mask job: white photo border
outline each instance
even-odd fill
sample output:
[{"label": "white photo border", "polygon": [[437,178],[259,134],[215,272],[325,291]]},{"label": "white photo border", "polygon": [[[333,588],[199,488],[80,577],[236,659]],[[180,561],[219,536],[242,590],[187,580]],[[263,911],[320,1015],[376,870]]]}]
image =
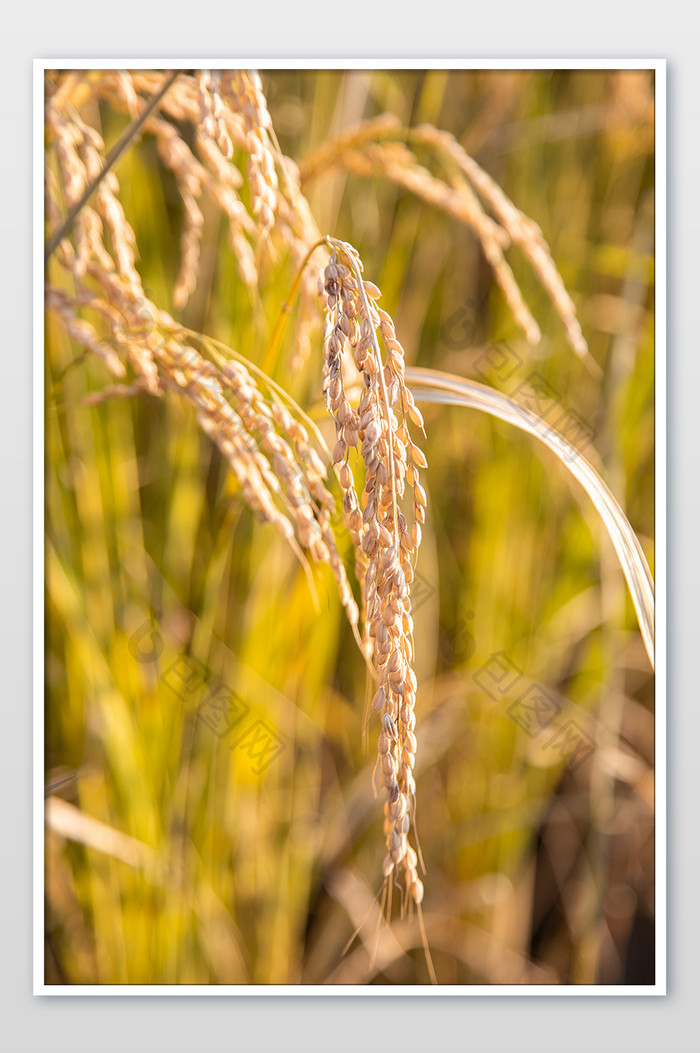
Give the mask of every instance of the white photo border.
[{"label": "white photo border", "polygon": [[[364,997],[425,996],[524,996],[528,997],[663,996],[667,994],[667,588],[667,313],[666,265],[667,167],[666,59],[641,58],[479,59],[351,58],[322,60],[297,58],[161,58],[147,59],[34,59],[33,148],[33,560],[33,995],[37,996],[293,996],[360,996]],[[655,346],[655,712],[655,983],[648,985],[441,985],[350,986],[346,985],[49,985],[45,984],[44,909],[45,898],[44,843],[44,747],[45,743],[44,648],[44,228],[43,216],[44,114],[44,73],[51,69],[172,69],[176,68],[241,68],[266,70],[329,69],[352,70],[402,69],[527,70],[653,70],[655,74]]]}]

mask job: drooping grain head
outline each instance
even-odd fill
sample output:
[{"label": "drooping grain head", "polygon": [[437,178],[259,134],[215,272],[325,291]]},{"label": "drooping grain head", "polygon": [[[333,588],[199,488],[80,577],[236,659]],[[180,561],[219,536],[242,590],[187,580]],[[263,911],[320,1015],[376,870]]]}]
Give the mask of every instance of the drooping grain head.
[{"label": "drooping grain head", "polygon": [[[381,718],[378,761],[386,797],[384,830],[387,850],[382,871],[388,881],[402,870],[404,891],[416,904],[422,901],[423,887],[417,872],[417,854],[409,842],[416,789],[413,774],[416,748],[415,727],[416,678],[413,668],[413,628],[410,589],[414,574],[413,562],[420,540],[420,524],[424,522],[426,497],[419,480],[420,468],[426,465],[425,457],[409,436],[409,418],[422,428],[422,419],[405,384],[404,352],[390,316],[374,304],[381,294],[375,285],[362,279],[362,264],[356,251],[349,244],[329,238],[334,251],[324,273],[324,294],[327,314],[323,382],[327,408],[336,422],[337,440],[333,457],[344,494],[345,517],[357,548],[363,598],[364,632],[378,682],[371,709]],[[362,382],[362,395],[355,411],[345,394],[341,361],[342,355],[351,355]],[[365,470],[364,490],[358,502],[349,461],[350,449],[358,450]],[[409,485],[413,494],[413,525],[411,531],[399,503]],[[379,336],[386,350],[386,362],[380,349]]]}]

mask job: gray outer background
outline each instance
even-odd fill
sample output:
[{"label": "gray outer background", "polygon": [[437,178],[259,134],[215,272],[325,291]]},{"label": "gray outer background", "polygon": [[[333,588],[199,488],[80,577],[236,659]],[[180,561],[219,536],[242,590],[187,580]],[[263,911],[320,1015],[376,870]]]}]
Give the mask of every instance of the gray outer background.
[{"label": "gray outer background", "polygon": [[[267,1051],[382,1049],[400,1043],[416,1051],[432,1046],[502,1051],[615,1049],[680,1053],[697,1048],[700,989],[699,883],[700,847],[696,769],[700,736],[699,678],[693,664],[700,585],[697,556],[688,563],[700,513],[697,395],[700,384],[699,279],[700,98],[698,21],[686,3],[617,5],[601,0],[563,7],[560,1],[474,5],[430,0],[429,13],[406,0],[383,9],[375,2],[251,5],[209,3],[190,9],[175,0],[152,11],[140,0],[122,0],[116,5],[76,2],[50,5],[36,2],[8,5],[3,19],[2,157],[0,210],[2,298],[2,397],[0,448],[4,515],[0,518],[5,558],[0,646],[3,727],[0,773],[0,1008],[5,1048],[12,1051],[167,1050],[246,1048]],[[31,530],[31,111],[33,58],[135,56],[223,56],[309,57],[318,61],[341,56],[445,58],[550,57],[553,65],[570,56],[668,59],[668,364],[669,618],[668,997],[605,998],[424,998],[33,998],[31,991]]]}]

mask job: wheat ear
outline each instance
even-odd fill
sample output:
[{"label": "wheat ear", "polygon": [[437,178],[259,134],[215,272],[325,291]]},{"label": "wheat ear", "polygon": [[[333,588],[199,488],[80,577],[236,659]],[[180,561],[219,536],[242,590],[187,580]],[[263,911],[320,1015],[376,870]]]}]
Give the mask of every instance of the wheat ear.
[{"label": "wheat ear", "polygon": [[[337,440],[333,457],[344,494],[346,516],[359,555],[366,636],[378,682],[371,709],[381,717],[378,761],[386,797],[384,808],[386,848],[383,870],[387,882],[403,871],[405,897],[420,905],[424,889],[417,871],[418,855],[409,841],[415,807],[415,709],[417,682],[412,666],[414,655],[410,587],[414,575],[413,562],[421,537],[421,525],[425,521],[426,493],[420,482],[420,469],[427,466],[424,454],[409,436],[409,420],[422,429],[423,420],[405,383],[405,356],[390,315],[376,306],[380,289],[362,277],[362,263],[356,250],[346,242],[328,238],[333,253],[325,270],[323,292],[327,316],[323,377],[325,401],[336,424]],[[357,410],[351,406],[344,389],[340,357],[350,354],[364,386]],[[349,464],[349,450],[358,449],[365,469],[365,485],[359,501]],[[409,487],[412,493],[413,521],[411,529],[398,503]],[[380,349],[380,338],[386,351],[386,363]]]}]

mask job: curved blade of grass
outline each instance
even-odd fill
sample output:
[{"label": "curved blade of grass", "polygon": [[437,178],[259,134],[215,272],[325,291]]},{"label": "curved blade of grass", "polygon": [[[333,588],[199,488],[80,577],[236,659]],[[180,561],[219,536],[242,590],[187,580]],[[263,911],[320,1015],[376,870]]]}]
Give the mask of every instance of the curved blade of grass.
[{"label": "curved blade of grass", "polygon": [[636,535],[618,502],[591,464],[559,433],[553,429],[536,414],[528,410],[516,401],[488,387],[471,380],[435,370],[415,367],[406,369],[406,379],[416,400],[461,406],[480,410],[511,424],[536,438],[551,450],[568,471],[587,492],[608,531],[627,582],[635,608],[642,636],[652,667],[654,667],[654,582],[643,551]]}]

